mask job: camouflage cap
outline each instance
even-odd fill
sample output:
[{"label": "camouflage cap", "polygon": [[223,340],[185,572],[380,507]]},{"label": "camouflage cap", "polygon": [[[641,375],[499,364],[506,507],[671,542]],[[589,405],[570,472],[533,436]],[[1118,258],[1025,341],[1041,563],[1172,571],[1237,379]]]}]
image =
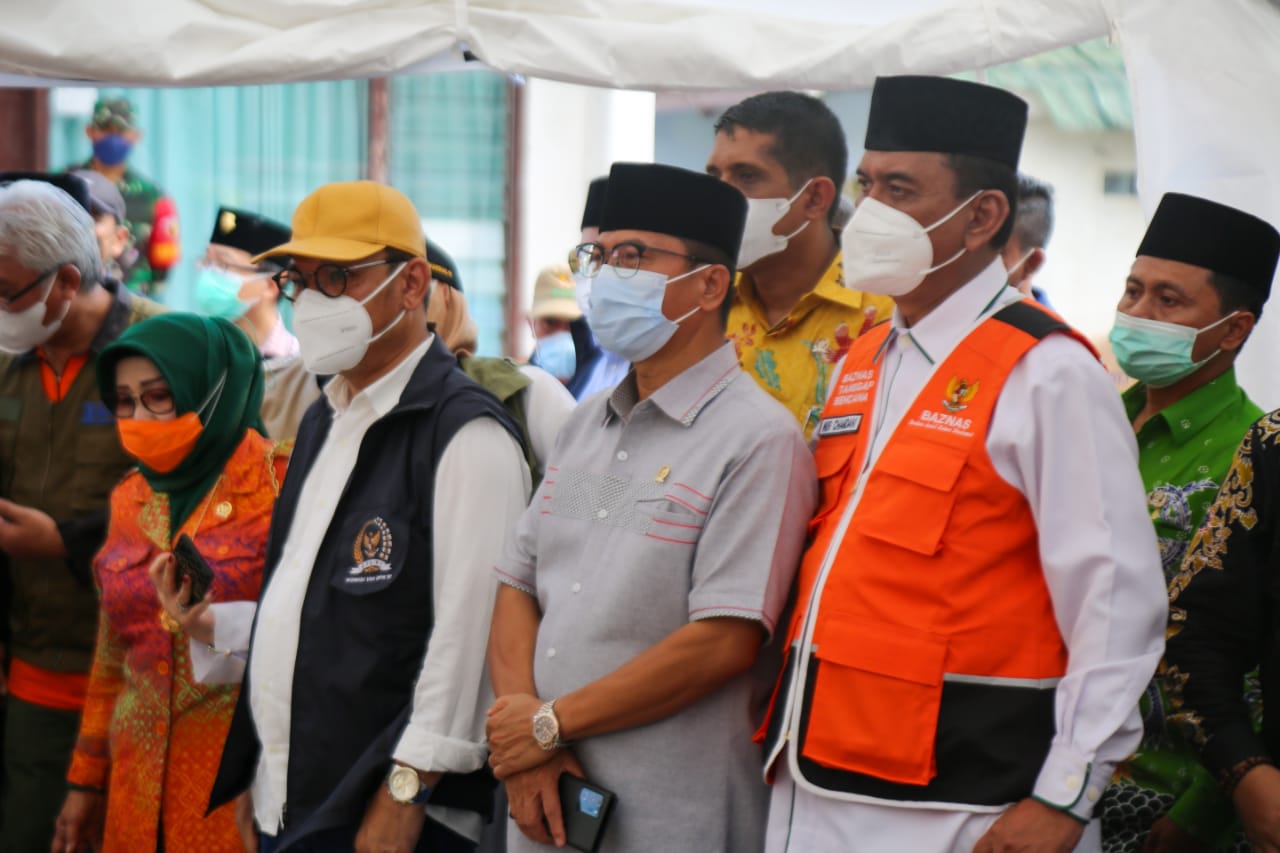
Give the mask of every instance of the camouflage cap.
[{"label": "camouflage cap", "polygon": [[100,98],[95,104],[92,117],[92,123],[94,127],[104,130],[117,132],[135,130],[135,118],[132,105],[126,98],[119,97]]}]

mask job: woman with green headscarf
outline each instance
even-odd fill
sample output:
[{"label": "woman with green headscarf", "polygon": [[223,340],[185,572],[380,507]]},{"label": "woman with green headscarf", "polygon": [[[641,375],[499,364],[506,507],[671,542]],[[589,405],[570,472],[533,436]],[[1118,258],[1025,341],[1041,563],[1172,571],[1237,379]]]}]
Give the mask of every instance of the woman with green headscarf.
[{"label": "woman with green headscarf", "polygon": [[[261,584],[270,513],[285,472],[290,447],[265,439],[259,415],[264,385],[260,354],[242,331],[226,320],[171,312],[131,326],[98,356],[97,377],[103,400],[116,417],[122,445],[139,463],[112,491],[108,537],[93,563],[101,601],[98,639],[79,736],[68,777],[70,792],[58,821],[54,850],[73,850],[101,837],[103,851],[240,851],[242,842],[231,807],[203,816],[239,690],[237,685],[206,686],[193,677],[190,636],[214,650],[207,602],[255,601]],[[208,596],[199,605],[190,601],[190,578],[175,589],[173,548],[186,535],[214,573]],[[181,596],[184,619],[178,623],[159,607],[160,598]]]}]

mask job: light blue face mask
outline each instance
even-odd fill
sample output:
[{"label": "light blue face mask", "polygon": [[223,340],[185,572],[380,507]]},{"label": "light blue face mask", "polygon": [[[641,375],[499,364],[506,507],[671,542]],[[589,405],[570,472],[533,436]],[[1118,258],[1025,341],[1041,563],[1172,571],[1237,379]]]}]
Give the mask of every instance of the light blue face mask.
[{"label": "light blue face mask", "polygon": [[709,267],[705,264],[685,273],[671,278],[653,271],[637,270],[627,278],[620,277],[615,267],[604,265],[594,277],[589,292],[588,321],[603,348],[633,363],[644,361],[659,351],[677,331],[680,323],[700,310],[696,307],[675,320],[667,319],[662,310],[666,286]]},{"label": "light blue face mask", "polygon": [[1136,317],[1117,311],[1114,327],[1108,336],[1118,364],[1125,374],[1146,385],[1157,388],[1167,387],[1192,374],[1220,353],[1220,348],[1201,361],[1192,361],[1192,353],[1199,334],[1217,327],[1240,312],[1233,312],[1202,328],[1197,328]]},{"label": "light blue face mask", "polygon": [[207,316],[234,320],[243,316],[257,301],[244,301],[239,298],[239,292],[246,280],[235,274],[212,266],[201,266],[198,271],[194,292],[195,303],[198,311]]},{"label": "light blue face mask", "polygon": [[576,351],[571,332],[566,329],[538,339],[531,362],[565,383],[574,376],[576,369]]}]

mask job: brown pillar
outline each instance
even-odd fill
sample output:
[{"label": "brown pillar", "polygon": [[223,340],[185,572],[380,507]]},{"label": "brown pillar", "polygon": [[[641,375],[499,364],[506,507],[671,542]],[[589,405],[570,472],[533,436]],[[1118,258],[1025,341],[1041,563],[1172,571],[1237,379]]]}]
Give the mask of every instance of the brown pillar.
[{"label": "brown pillar", "polygon": [[387,78],[376,78],[368,81],[368,134],[367,175],[369,180],[386,184],[389,180],[389,83]]},{"label": "brown pillar", "polygon": [[505,270],[506,274],[504,354],[509,357],[523,357],[517,350],[520,341],[519,330],[524,314],[523,270],[519,253],[521,226],[520,218],[522,177],[520,152],[523,144],[522,127],[523,102],[525,87],[508,79],[507,85],[507,114],[506,195]]},{"label": "brown pillar", "polygon": [[47,90],[34,88],[0,88],[0,126],[6,129],[6,133],[0,133],[0,170],[27,170],[42,171],[47,169],[49,116]]}]

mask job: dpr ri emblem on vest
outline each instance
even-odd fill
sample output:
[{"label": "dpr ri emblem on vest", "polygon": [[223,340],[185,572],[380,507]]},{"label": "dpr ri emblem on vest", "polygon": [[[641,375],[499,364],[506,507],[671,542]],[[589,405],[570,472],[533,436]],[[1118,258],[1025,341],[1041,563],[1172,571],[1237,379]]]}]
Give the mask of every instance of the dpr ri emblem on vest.
[{"label": "dpr ri emblem on vest", "polygon": [[354,564],[349,571],[349,575],[364,575],[386,573],[393,569],[389,561],[392,552],[393,542],[391,530],[382,517],[376,517],[364,523],[357,534],[353,549]]}]

